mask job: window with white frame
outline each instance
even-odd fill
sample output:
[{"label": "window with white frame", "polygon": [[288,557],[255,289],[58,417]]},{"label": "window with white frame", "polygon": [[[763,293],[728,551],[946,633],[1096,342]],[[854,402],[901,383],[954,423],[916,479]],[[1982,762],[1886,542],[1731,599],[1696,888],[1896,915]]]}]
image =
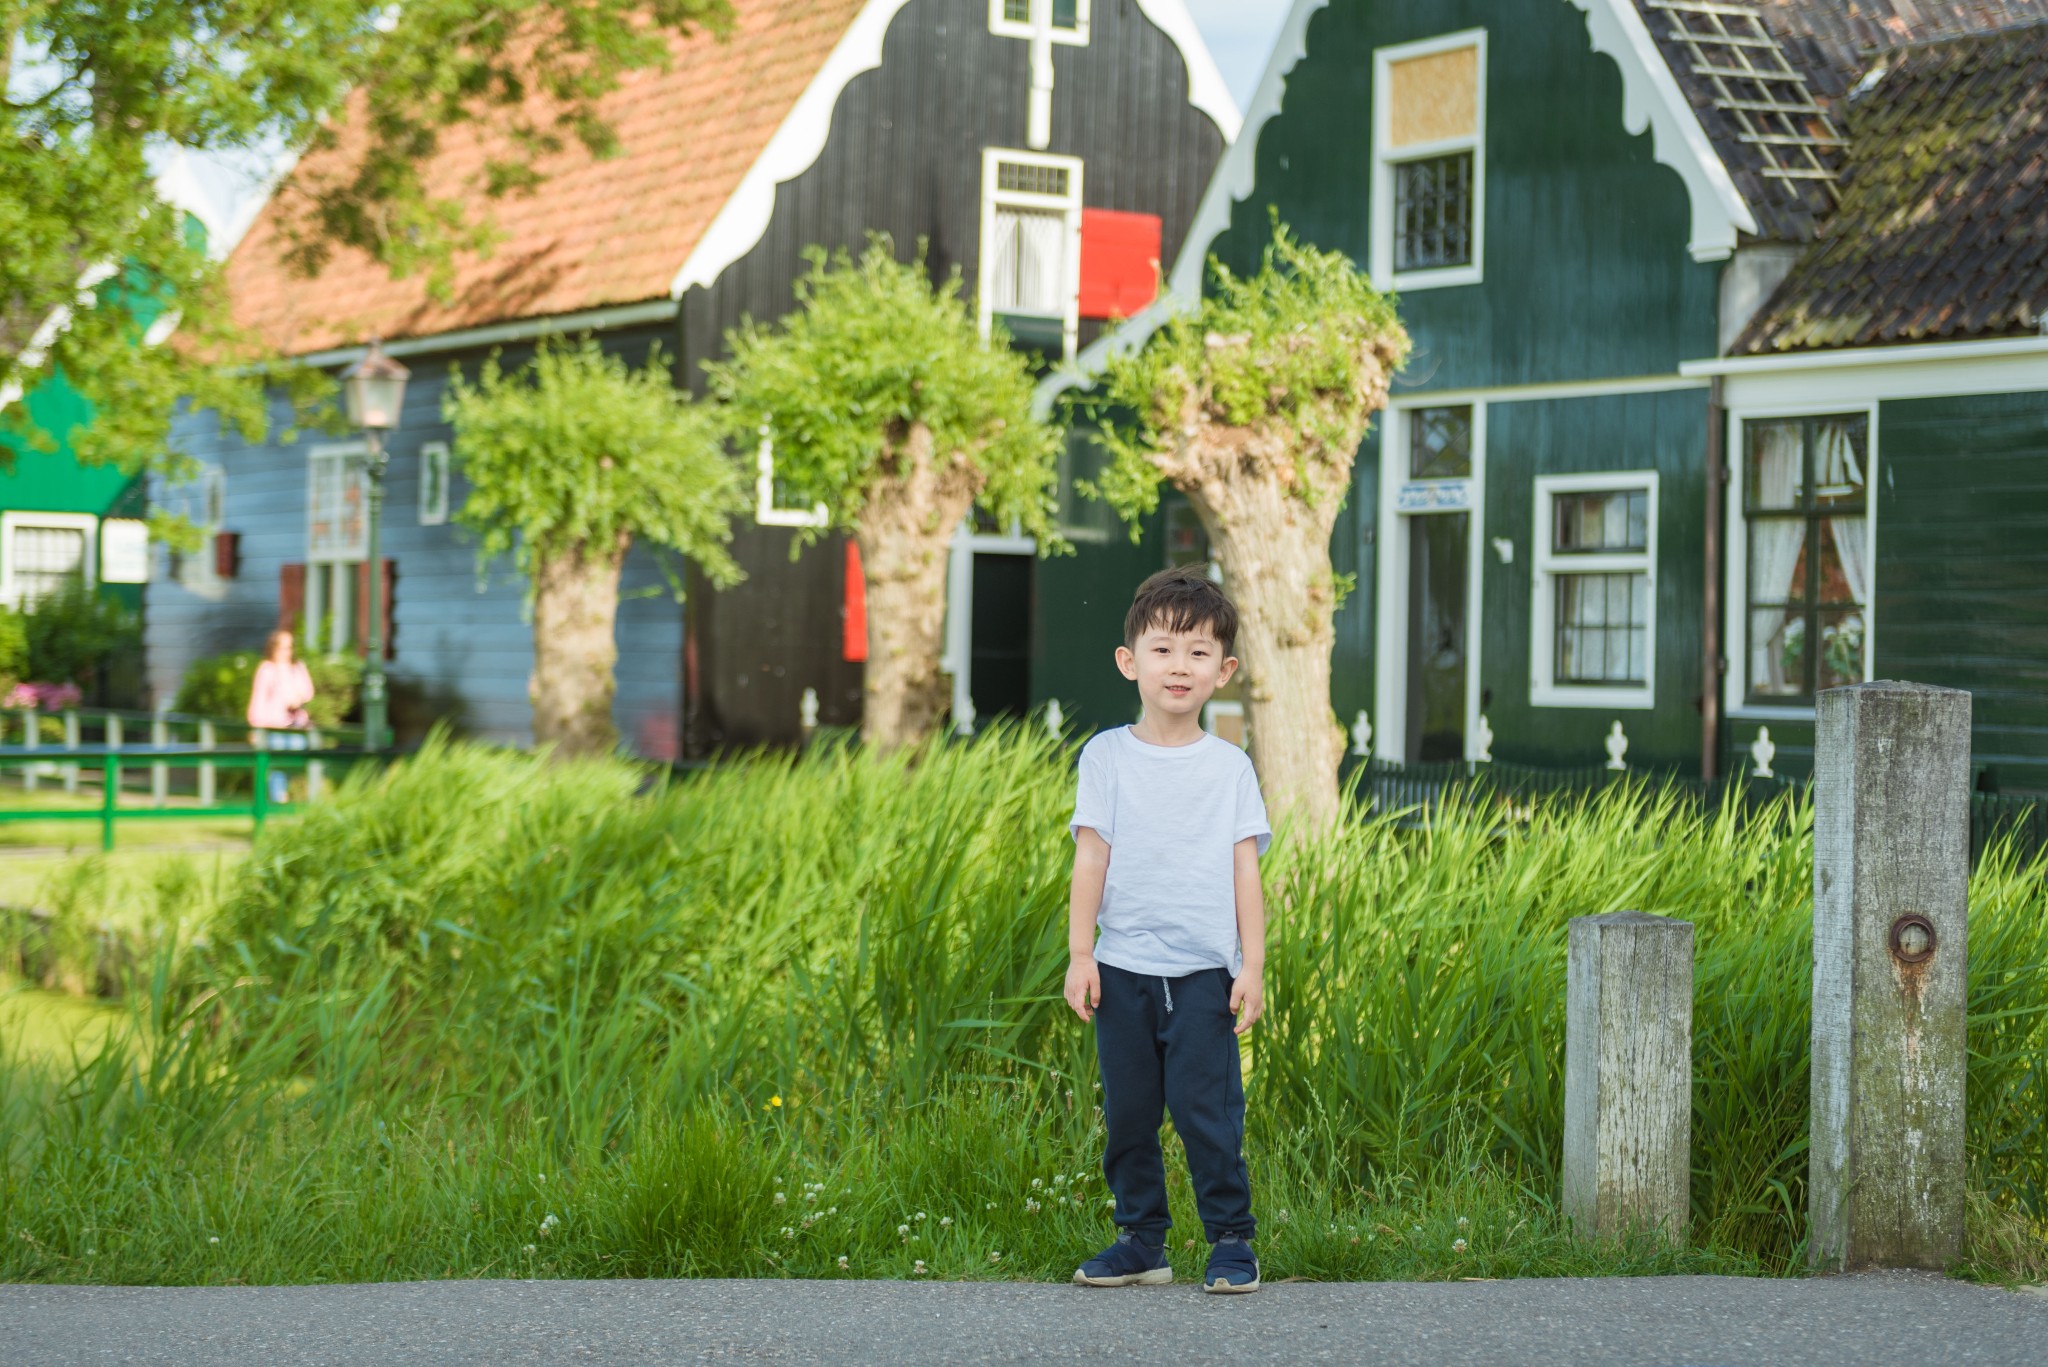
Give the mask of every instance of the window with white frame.
[{"label": "window with white frame", "polygon": [[1547,476],[1536,479],[1532,621],[1532,704],[1649,707],[1653,704],[1656,637],[1655,581],[1658,477],[1654,471],[1615,474]]},{"label": "window with white frame", "polygon": [[824,527],[830,524],[829,510],[821,503],[807,509],[790,506],[775,474],[774,445],[771,430],[765,425],[760,429],[757,450],[756,508],[755,517],[759,525],[793,528]]},{"label": "window with white frame", "polygon": [[72,585],[94,583],[98,519],[90,514],[10,512],[0,518],[0,597],[13,607],[26,609]]},{"label": "window with white frame", "polygon": [[451,455],[446,442],[428,442],[420,450],[418,516],[420,525],[433,526],[446,524],[449,514]]},{"label": "window with white frame", "polygon": [[1872,549],[1868,506],[1869,418],[1867,412],[1745,421],[1743,427],[1742,511],[1744,548],[1745,701],[1758,704],[1809,704],[1820,690],[1862,682],[1868,676],[1867,629],[1872,587]]},{"label": "window with white frame", "polygon": [[989,0],[990,29],[995,35],[1029,40],[1035,35],[1040,16],[1033,11],[1043,7],[1051,41],[1067,45],[1086,45],[1089,40],[1092,0]]},{"label": "window with white frame", "polygon": [[368,477],[364,459],[367,449],[358,442],[313,447],[308,453],[308,480],[304,647],[306,652],[344,650],[354,639],[355,625],[362,611],[359,567],[368,559]]},{"label": "window with white frame", "polygon": [[1470,30],[1422,42],[1376,50],[1370,259],[1373,278],[1383,288],[1413,289],[1478,282],[1482,278],[1484,207],[1486,35],[1483,30]]},{"label": "window with white frame", "polygon": [[1080,248],[1083,165],[1077,158],[988,148],[984,155],[983,212],[978,300],[981,329],[985,337],[999,321],[1015,345],[1061,360],[1073,357],[1079,324]]}]

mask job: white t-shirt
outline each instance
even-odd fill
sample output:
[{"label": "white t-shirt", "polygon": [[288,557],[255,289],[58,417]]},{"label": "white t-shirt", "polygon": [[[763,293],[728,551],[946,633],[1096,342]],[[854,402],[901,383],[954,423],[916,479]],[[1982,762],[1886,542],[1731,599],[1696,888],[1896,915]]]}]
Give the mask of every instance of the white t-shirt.
[{"label": "white t-shirt", "polygon": [[1188,746],[1159,746],[1142,742],[1127,726],[1095,735],[1079,755],[1076,808],[1069,829],[1094,828],[1112,849],[1098,921],[1097,961],[1136,973],[1175,977],[1222,966],[1236,977],[1242,964],[1236,921],[1234,851],[1237,841],[1254,836],[1263,855],[1272,835],[1253,766],[1244,750],[1211,734]]}]

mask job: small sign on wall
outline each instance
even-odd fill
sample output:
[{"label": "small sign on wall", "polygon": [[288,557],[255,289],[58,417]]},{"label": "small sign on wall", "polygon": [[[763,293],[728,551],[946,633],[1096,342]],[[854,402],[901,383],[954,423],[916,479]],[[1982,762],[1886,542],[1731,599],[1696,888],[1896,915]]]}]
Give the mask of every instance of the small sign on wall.
[{"label": "small sign on wall", "polygon": [[99,542],[101,565],[100,582],[110,584],[143,584],[149,581],[149,542],[147,524],[140,519],[108,518],[101,524]]},{"label": "small sign on wall", "polygon": [[1406,481],[1399,487],[1396,500],[1396,511],[1402,514],[1465,511],[1472,507],[1472,481],[1463,479]]}]

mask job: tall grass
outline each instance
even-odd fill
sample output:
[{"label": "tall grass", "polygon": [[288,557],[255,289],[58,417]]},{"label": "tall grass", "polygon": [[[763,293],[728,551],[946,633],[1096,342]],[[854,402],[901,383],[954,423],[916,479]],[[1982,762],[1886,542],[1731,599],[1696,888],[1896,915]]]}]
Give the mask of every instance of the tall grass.
[{"label": "tall grass", "polygon": [[[132,998],[145,1018],[91,1060],[55,1079],[0,1069],[7,1161],[0,1165],[0,1277],[197,1280],[508,1274],[791,1273],[916,1274],[1058,1275],[1106,1236],[1091,1038],[1062,1005],[1071,752],[1039,733],[1003,729],[975,742],[884,758],[843,747],[735,764],[677,783],[614,762],[563,765],[442,741],[262,841],[200,939],[169,939]],[[1499,1275],[1530,1271],[1796,1268],[1804,1239],[1811,813],[1790,798],[1760,813],[1700,813],[1669,794],[1626,788],[1544,807],[1510,826],[1483,804],[1451,802],[1425,832],[1364,818],[1314,842],[1282,837],[1265,869],[1273,915],[1267,1019],[1251,1034],[1249,1139],[1270,1261],[1304,1275]],[[1554,1213],[1561,1114],[1566,921],[1620,908],[1683,916],[1697,925],[1693,1251],[1586,1249]],[[1970,1148],[1978,1227],[2009,1271],[2048,1218],[2048,896],[2041,871],[1995,856],[1978,872],[1972,898]]]}]

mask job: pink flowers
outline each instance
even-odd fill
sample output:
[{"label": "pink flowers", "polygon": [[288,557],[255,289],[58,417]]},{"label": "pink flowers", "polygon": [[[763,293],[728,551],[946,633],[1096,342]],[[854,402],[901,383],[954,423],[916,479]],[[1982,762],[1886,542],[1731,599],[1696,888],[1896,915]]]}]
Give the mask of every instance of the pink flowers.
[{"label": "pink flowers", "polygon": [[31,709],[42,712],[55,712],[77,707],[82,699],[82,692],[78,685],[71,683],[22,682],[14,685],[0,701],[0,707],[11,711]]}]

